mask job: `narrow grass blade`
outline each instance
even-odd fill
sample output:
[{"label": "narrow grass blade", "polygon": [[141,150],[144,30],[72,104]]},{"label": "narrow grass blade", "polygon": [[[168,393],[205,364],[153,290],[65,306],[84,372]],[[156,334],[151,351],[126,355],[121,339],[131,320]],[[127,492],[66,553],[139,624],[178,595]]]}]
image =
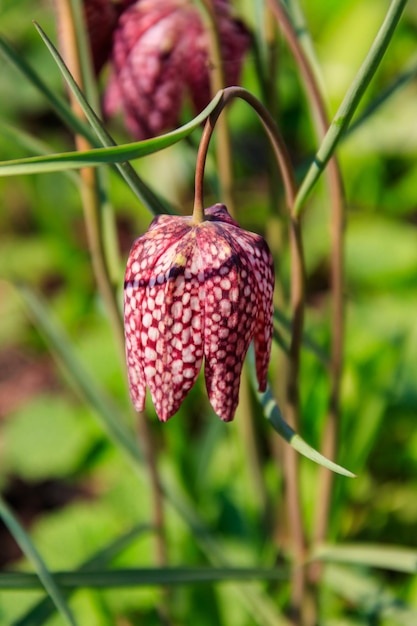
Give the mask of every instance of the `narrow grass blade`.
[{"label": "narrow grass blade", "polygon": [[317,547],[312,554],[312,559],[331,562],[347,563],[376,568],[380,568],[395,571],[413,574],[417,573],[417,549],[399,546],[395,546],[368,544],[358,544],[331,545],[325,544]]},{"label": "narrow grass blade", "polygon": [[296,450],[302,455],[336,473],[349,477],[356,477],[353,473],[341,466],[329,460],[303,440],[289,425],[285,420],[275,399],[269,386],[266,391],[262,393],[257,390],[257,383],[255,370],[253,345],[251,345],[248,353],[250,362],[251,380],[254,390],[263,409],[264,414],[276,432]]},{"label": "narrow grass blade", "polygon": [[[100,100],[97,88],[98,84],[94,72],[93,63],[91,53],[91,48],[87,31],[86,21],[86,17],[84,13],[83,6],[84,0],[70,0],[71,11],[71,15],[76,35],[82,74],[84,87],[87,98],[95,109],[99,111],[99,104]],[[36,21],[34,26],[37,27]]]},{"label": "narrow grass blade", "polygon": [[[0,120],[0,134],[6,139],[13,142],[26,150],[36,155],[42,154],[46,155],[51,153],[51,147],[36,137],[24,131],[20,128],[15,127]],[[75,185],[79,185],[79,176],[77,172],[71,171],[66,171],[62,173],[71,179]]]},{"label": "narrow grass blade", "polygon": [[417,78],[417,59],[414,57],[405,70],[399,75],[384,89],[377,96],[354,121],[347,130],[346,135],[349,135],[359,128],[396,94],[404,87]]},{"label": "narrow grass blade", "polygon": [[308,195],[324,170],[327,163],[333,154],[339,141],[347,128],[354,114],[361,99],[377,69],[386,51],[406,4],[408,0],[392,0],[391,4],[381,27],[364,61],[343,100],[328,130],[300,187],[294,203],[294,214],[299,214]]},{"label": "narrow grass blade", "polygon": [[[325,367],[329,367],[329,358],[328,356],[318,343],[311,338],[308,333],[304,332],[302,342],[303,348],[314,354]],[[291,320],[285,316],[282,312],[275,308],[274,311],[274,335],[279,343],[287,354],[289,350],[289,347],[279,333],[280,339],[276,337],[275,333],[277,325],[281,325],[289,334],[291,331]]]},{"label": "narrow grass blade", "polygon": [[157,152],[178,142],[197,128],[210,114],[217,105],[223,95],[219,92],[206,108],[197,116],[189,122],[175,130],[158,137],[138,142],[103,148],[99,148],[80,152],[57,153],[53,155],[19,159],[0,162],[0,176],[7,176],[48,172],[62,171],[66,169],[79,169],[85,167],[95,167],[105,164],[118,163],[139,158]]},{"label": "narrow grass blade", "polygon": [[407,626],[415,626],[417,622],[417,612],[415,608],[410,608],[377,579],[361,571],[341,566],[329,565],[324,569],[323,584],[341,597],[360,609],[363,616],[362,623],[373,624],[386,623]]},{"label": "narrow grass blade", "polygon": [[[105,567],[140,535],[151,530],[151,526],[142,524],[137,526],[114,541],[82,564],[74,573],[79,572],[88,571]],[[45,597],[33,607],[23,616],[14,622],[12,626],[41,626],[55,613],[55,607],[49,597]],[[8,578],[10,573],[4,573],[5,578],[2,582],[0,573],[0,589],[3,583],[9,585],[8,589],[15,589],[12,585],[12,579]],[[72,593],[72,589],[63,591],[67,597]]]},{"label": "narrow grass blade", "polygon": [[85,137],[89,142],[94,144],[94,135],[86,124],[83,122],[74,114],[66,101],[49,88],[42,78],[13,48],[4,37],[0,36],[0,50],[4,55],[20,72],[46,99],[59,117],[72,131]]},{"label": "narrow grass blade", "polygon": [[[161,586],[172,586],[196,584],[209,584],[232,581],[288,580],[288,570],[281,568],[235,568],[231,567],[213,568],[172,568],[162,567],[156,568],[121,569],[107,571],[100,569],[92,571],[84,571],[54,572],[53,576],[61,588],[67,590],[73,590],[81,588],[119,588]],[[34,590],[41,589],[42,585],[37,576],[33,574],[17,572],[0,573],[0,589],[7,590]]]},{"label": "narrow grass blade", "polygon": [[[0,37],[0,49],[6,57],[21,73],[47,100],[54,111],[67,127],[75,134],[83,135],[93,147],[110,146],[115,145],[114,141],[102,141],[89,125],[75,115],[68,103],[49,88],[39,73],[26,62],[24,58],[20,57],[4,38]],[[118,163],[115,167],[125,179],[134,193],[152,213],[154,207],[161,212],[163,206],[165,212],[170,212],[168,204],[159,200],[149,187],[143,182],[128,163]],[[35,25],[42,36],[40,27]],[[44,35],[44,40],[48,38]]]},{"label": "narrow grass blade", "polygon": [[315,49],[312,36],[309,30],[307,22],[305,17],[304,12],[299,0],[287,0],[285,3],[287,10],[298,38],[301,45],[321,91],[324,93],[324,87],[321,68]]},{"label": "narrow grass blade", "polygon": [[32,576],[37,588],[46,589],[50,597],[67,624],[71,626],[78,626],[71,612],[57,583],[47,568],[42,558],[26,532],[18,521],[1,496],[0,497],[0,516],[27,558],[31,561],[38,574]]}]

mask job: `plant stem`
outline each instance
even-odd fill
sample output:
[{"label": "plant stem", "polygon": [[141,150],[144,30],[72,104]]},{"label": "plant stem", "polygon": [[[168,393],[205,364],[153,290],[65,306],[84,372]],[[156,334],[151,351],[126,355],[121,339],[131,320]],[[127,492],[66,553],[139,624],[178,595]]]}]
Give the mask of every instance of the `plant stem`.
[{"label": "plant stem", "polygon": [[[116,338],[123,366],[125,368],[125,357],[123,323],[119,308],[106,263],[103,236],[103,225],[100,218],[100,197],[97,174],[93,168],[85,168],[80,171],[81,179],[81,189],[86,227],[94,274],[101,294],[106,305],[112,328]],[[157,531],[157,548],[156,559],[159,565],[164,565],[166,561],[166,546],[164,533],[163,508],[162,497],[156,459],[156,453],[153,441],[146,422],[146,417],[144,413],[139,413],[139,421],[151,487],[154,499],[153,521]],[[55,5],[63,55],[76,82],[83,90],[83,81],[82,62],[79,52],[77,33],[74,25],[73,0],[58,0]],[[83,118],[84,114],[75,96],[70,91],[71,105],[74,111],[79,117]],[[77,135],[75,141],[78,150],[87,150],[90,146],[85,138]]]},{"label": "plant stem", "polygon": [[[328,413],[322,446],[322,454],[333,461],[336,457],[338,428],[340,417],[340,381],[342,369],[344,325],[343,310],[343,246],[344,200],[342,177],[336,157],[331,157],[327,170],[331,211],[331,284],[333,305],[332,312],[332,338],[330,376],[331,387]],[[312,66],[300,42],[296,32],[283,5],[275,0],[270,0],[269,4],[279,23],[298,66],[302,77],[312,111],[314,123],[319,141],[326,133],[328,122],[324,101]],[[322,541],[327,533],[333,481],[333,473],[321,467],[319,473],[319,493],[318,500],[321,504],[317,511],[314,527],[314,541]],[[293,0],[292,4],[296,6],[298,17],[302,16],[297,1]]]},{"label": "plant stem", "polygon": [[201,223],[204,219],[204,172],[210,140],[214,129],[215,124],[219,116],[225,105],[223,101],[224,97],[223,95],[217,106],[207,119],[204,128],[200,142],[196,161],[195,184],[195,189],[193,213],[193,223]]},{"label": "plant stem", "polygon": [[[299,370],[304,318],[304,258],[300,225],[299,220],[293,211],[296,189],[294,173],[287,149],[273,118],[261,102],[249,92],[240,87],[230,87],[223,90],[221,99],[206,123],[200,144],[197,159],[195,190],[196,195],[194,211],[199,211],[203,204],[203,183],[204,165],[210,139],[217,119],[228,102],[235,98],[242,98],[256,111],[270,139],[280,170],[283,181],[289,218],[291,258],[292,262],[291,282],[292,334],[289,358],[289,371],[286,394],[287,395],[286,410],[288,422],[293,428],[297,428],[299,411]],[[305,545],[303,533],[298,474],[298,458],[296,453],[289,445],[285,450],[286,493],[289,522],[293,538],[295,561],[293,585],[293,597],[292,606],[296,624],[300,610],[304,586],[304,571],[301,565],[305,555]]]},{"label": "plant stem", "polygon": [[[322,451],[325,456],[333,460],[336,456],[338,425],[340,417],[340,381],[342,368],[344,327],[343,310],[343,251],[344,197],[341,173],[336,157],[331,157],[327,170],[331,211],[331,282],[333,306],[332,315],[332,339],[330,372],[331,386],[328,415],[325,428]],[[326,133],[328,122],[324,102],[312,67],[301,45],[294,28],[282,4],[273,0],[273,10],[280,24],[303,78],[319,141]],[[326,537],[333,479],[333,473],[320,467],[319,488],[321,506],[317,510],[315,529],[315,540],[320,541]]]},{"label": "plant stem", "polygon": [[[233,189],[232,158],[231,149],[230,135],[226,116],[222,116],[218,121],[217,126],[216,158],[222,196],[230,214],[233,216],[235,212]],[[220,39],[217,14],[212,0],[202,0],[202,4],[207,17],[206,21],[206,25],[209,37],[209,47],[211,59],[209,75],[210,79],[211,95],[213,96],[219,91],[224,88],[226,83],[225,78],[223,58]]]},{"label": "plant stem", "polygon": [[[335,150],[338,143],[349,124],[364,93],[375,73],[388,47],[406,4],[408,0],[392,0],[384,20],[365,59],[350,86],[331,124],[299,189],[294,207],[297,214],[302,210],[308,195],[317,181]],[[272,3],[276,0],[267,0]]]},{"label": "plant stem", "polygon": [[[121,315],[109,275],[105,260],[105,254],[103,240],[101,234],[100,203],[99,185],[96,171],[92,168],[83,168],[80,172],[82,202],[88,241],[93,269],[99,291],[105,303],[121,361],[125,364],[123,326]],[[74,24],[71,0],[63,0],[55,3],[55,8],[57,17],[61,48],[70,70],[78,84],[82,87],[83,83],[83,73],[78,49],[77,36]],[[80,105],[70,90],[69,96],[73,112],[83,120],[84,116]],[[87,150],[91,147],[88,141],[81,135],[75,135],[75,142],[77,150],[82,151]]]},{"label": "plant stem", "polygon": [[284,186],[287,207],[289,215],[296,219],[292,212],[296,193],[295,178],[290,158],[284,141],[271,115],[261,102],[250,92],[241,87],[232,86],[221,90],[221,96],[216,107],[207,119],[200,143],[197,158],[195,180],[195,187],[194,214],[198,215],[204,205],[204,193],[203,186],[204,170],[209,144],[216,122],[226,105],[234,99],[239,98],[247,102],[257,113],[271,142],[280,170]]}]

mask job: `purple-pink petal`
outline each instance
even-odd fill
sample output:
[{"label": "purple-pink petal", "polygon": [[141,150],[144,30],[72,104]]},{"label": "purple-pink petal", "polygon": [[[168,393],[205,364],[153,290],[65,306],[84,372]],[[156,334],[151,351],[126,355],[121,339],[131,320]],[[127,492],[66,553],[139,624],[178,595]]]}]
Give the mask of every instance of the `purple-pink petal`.
[{"label": "purple-pink petal", "polygon": [[[209,399],[217,415],[225,421],[232,421],[239,399],[239,389],[242,366],[254,329],[257,311],[255,286],[251,275],[241,258],[239,247],[232,239],[225,235],[223,226],[219,223],[208,223],[206,231],[212,231],[206,245],[208,252],[200,243],[205,269],[205,279],[206,295],[204,312],[205,326],[204,340],[205,360],[205,378]],[[217,246],[217,253],[211,254]]]},{"label": "purple-pink petal", "polygon": [[126,268],[125,277],[124,305],[126,352],[131,399],[137,411],[141,411],[144,407],[146,383],[143,360],[143,348],[141,339],[142,327],[142,307],[143,299],[147,297],[152,280],[154,266],[162,254],[187,231],[188,227],[183,220],[173,219],[169,216],[159,216],[153,221],[147,233],[136,240],[131,250]]}]

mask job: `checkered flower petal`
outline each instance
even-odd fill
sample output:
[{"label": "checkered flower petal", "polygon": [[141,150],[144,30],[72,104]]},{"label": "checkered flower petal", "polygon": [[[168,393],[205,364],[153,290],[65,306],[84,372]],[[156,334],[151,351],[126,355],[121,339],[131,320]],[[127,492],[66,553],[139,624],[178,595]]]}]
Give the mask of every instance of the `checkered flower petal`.
[{"label": "checkered flower petal", "polygon": [[131,396],[136,409],[143,410],[146,383],[149,387],[159,418],[164,421],[176,412],[183,399],[197,378],[203,357],[202,340],[202,309],[200,300],[203,296],[200,284],[203,278],[199,266],[199,255],[193,243],[192,233],[183,218],[162,216],[155,219],[147,233],[136,241],[130,253],[125,278],[125,324],[126,350]]},{"label": "checkered flower petal", "polygon": [[[266,389],[267,373],[270,357],[272,338],[273,297],[274,281],[273,259],[265,240],[259,235],[244,230],[232,219],[223,205],[216,205],[206,210],[206,215],[209,220],[218,220],[222,224],[215,224],[220,231],[217,240],[224,241],[224,246],[229,247],[230,253],[227,265],[221,267],[219,273],[226,274],[213,288],[213,298],[221,298],[214,313],[218,334],[215,339],[220,347],[219,352],[210,359],[210,353],[206,352],[206,383],[213,408],[219,416],[222,410],[224,421],[232,420],[237,405],[240,377],[244,359],[252,337],[255,343],[256,367],[259,388],[262,392]],[[211,384],[213,368],[219,375],[218,384]],[[224,372],[218,367],[219,355],[223,360]],[[219,313],[223,309],[227,315],[219,319]],[[227,296],[231,305],[230,312],[226,302]],[[228,264],[231,271],[227,276],[226,269]],[[204,346],[211,345],[207,339]],[[213,361],[215,368],[209,367]]]},{"label": "checkered flower petal", "polygon": [[254,339],[256,366],[257,375],[260,391],[265,391],[267,384],[267,372],[270,358],[273,330],[273,300],[274,278],[273,261],[272,256],[263,238],[252,232],[242,231],[239,240],[242,255],[248,259],[251,269],[251,275],[254,280],[254,289],[257,305],[257,312],[255,324]]},{"label": "checkered flower petal", "polygon": [[266,243],[261,236],[242,230],[229,215],[224,205],[216,205],[206,210],[206,220],[195,225],[189,217],[160,216],[153,221],[148,231],[134,243],[128,261],[125,279],[125,322],[126,350],[131,398],[137,410],[144,410],[145,388],[149,387],[156,411],[160,419],[165,421],[176,412],[197,378],[204,358],[205,362],[205,378],[209,399],[216,413],[225,421],[232,421],[238,402],[240,378],[244,359],[251,340],[255,338],[258,381],[261,389],[265,387],[272,337],[272,302],[274,279],[272,259]]}]

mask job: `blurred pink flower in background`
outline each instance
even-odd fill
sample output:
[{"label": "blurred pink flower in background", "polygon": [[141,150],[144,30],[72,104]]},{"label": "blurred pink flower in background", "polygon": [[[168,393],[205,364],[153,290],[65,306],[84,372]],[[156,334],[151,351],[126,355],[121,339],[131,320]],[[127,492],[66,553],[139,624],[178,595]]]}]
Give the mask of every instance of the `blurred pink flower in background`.
[{"label": "blurred pink flower in background", "polygon": [[[197,115],[211,101],[210,80],[209,36],[198,8],[191,0],[143,0],[112,3],[95,0],[87,0],[85,4],[88,29],[90,34],[94,64],[97,72],[109,57],[111,64],[111,71],[104,98],[104,112],[110,116],[120,112],[128,128],[136,139],[150,138],[179,125],[180,110],[187,94]],[[228,0],[214,0],[213,6],[216,11],[226,86],[238,84],[244,55],[250,43],[248,31],[241,22],[233,17],[232,8]]]}]

